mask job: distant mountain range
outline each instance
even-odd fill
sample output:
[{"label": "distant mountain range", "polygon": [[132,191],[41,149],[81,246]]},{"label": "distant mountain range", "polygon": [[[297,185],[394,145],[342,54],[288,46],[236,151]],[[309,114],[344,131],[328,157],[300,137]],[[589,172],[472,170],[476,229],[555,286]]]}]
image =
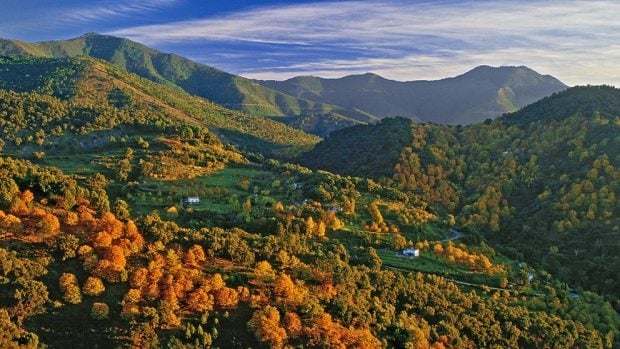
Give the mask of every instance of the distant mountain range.
[{"label": "distant mountain range", "polygon": [[480,66],[460,76],[434,81],[420,81],[400,82],[386,79],[375,74],[352,75],[337,79],[325,79],[314,77],[297,77],[284,81],[261,81],[263,85],[295,97],[341,106],[342,108],[361,110],[378,118],[397,116],[403,116],[423,121],[445,124],[467,124],[483,121],[488,118],[493,118],[507,112],[511,112],[551,94],[568,88],[560,80],[548,75],[542,75],[526,67],[500,67]]},{"label": "distant mountain range", "polygon": [[325,136],[333,130],[361,123],[372,123],[389,116],[402,116],[423,121],[448,124],[469,124],[511,112],[553,93],[563,90],[568,87],[554,77],[540,74],[526,67],[498,67],[480,66],[460,76],[434,81],[422,81],[400,82],[386,79],[374,74],[352,75],[337,79],[326,79],[314,77],[297,77],[284,81],[262,81],[246,79],[190,60],[177,55],[164,53],[127,39],[93,33],[89,33],[74,39],[33,43],[28,43],[16,40],[0,39],[0,55],[14,55],[61,58],[84,55],[105,60],[120,68],[156,82],[179,88],[191,94],[206,98],[225,107],[255,115],[273,117],[286,117],[279,120],[295,127]]}]

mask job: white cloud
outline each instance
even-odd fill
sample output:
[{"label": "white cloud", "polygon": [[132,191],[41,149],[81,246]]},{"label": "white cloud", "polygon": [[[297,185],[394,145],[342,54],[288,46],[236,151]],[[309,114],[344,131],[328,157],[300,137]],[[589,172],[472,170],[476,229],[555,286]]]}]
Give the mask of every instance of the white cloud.
[{"label": "white cloud", "polygon": [[158,10],[178,2],[178,0],[150,0],[146,1],[136,0],[109,0],[98,6],[86,5],[71,8],[58,10],[58,16],[49,16],[53,23],[79,23],[99,21],[113,18],[134,16],[138,14],[143,14],[147,12]]},{"label": "white cloud", "polygon": [[38,24],[51,28],[55,28],[72,24],[77,25],[94,22],[98,22],[112,19],[125,18],[127,19],[139,15],[159,10],[163,8],[171,6],[180,1],[178,0],[108,0],[100,1],[101,5],[88,4],[87,2],[76,6],[64,7],[60,7],[53,10],[47,15],[39,20]]},{"label": "white cloud", "polygon": [[[267,78],[282,78],[302,74],[333,76],[370,71],[400,80],[437,78],[460,73],[478,64],[507,65],[526,65],[557,76],[569,84],[602,83],[620,85],[620,1],[506,1],[485,1],[412,3],[407,1],[339,1],[257,8],[218,17],[120,29],[110,34],[125,36],[150,45],[159,45],[173,42],[196,41],[246,42],[287,47],[287,51],[295,47],[311,51],[305,62],[269,67],[259,67],[239,71],[245,76]],[[327,49],[358,52],[358,58],[347,60],[321,57],[320,50]]]}]

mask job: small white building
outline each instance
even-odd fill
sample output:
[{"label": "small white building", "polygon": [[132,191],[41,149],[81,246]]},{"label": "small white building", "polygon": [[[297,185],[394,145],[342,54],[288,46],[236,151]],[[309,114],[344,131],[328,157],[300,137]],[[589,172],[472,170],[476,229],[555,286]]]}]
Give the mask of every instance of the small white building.
[{"label": "small white building", "polygon": [[185,201],[186,204],[199,204],[200,202],[200,198],[198,197],[187,197]]},{"label": "small white building", "polygon": [[420,251],[419,249],[412,248],[408,248],[404,250],[403,250],[402,254],[406,256],[415,257],[419,257]]}]

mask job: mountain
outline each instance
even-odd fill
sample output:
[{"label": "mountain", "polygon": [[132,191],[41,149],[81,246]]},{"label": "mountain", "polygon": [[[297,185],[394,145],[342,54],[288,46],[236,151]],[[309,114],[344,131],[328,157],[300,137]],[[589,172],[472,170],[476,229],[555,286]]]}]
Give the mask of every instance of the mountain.
[{"label": "mountain", "polygon": [[353,75],[338,79],[325,79],[313,77],[298,77],[283,81],[257,81],[230,74],[209,66],[197,63],[177,55],[164,53],[127,39],[112,36],[90,33],[74,39],[33,43],[27,43],[15,40],[0,39],[0,54],[63,58],[85,55],[105,60],[122,69],[153,81],[182,89],[190,94],[202,97],[228,108],[242,111],[254,115],[275,117],[288,116],[281,120],[295,127],[324,136],[333,130],[361,123],[373,123],[384,117],[403,116],[419,120],[445,124],[467,124],[481,121],[512,111],[567,87],[552,76],[543,76],[526,67],[495,67],[481,66],[457,77],[434,81],[421,81],[401,82],[385,79],[375,74]]},{"label": "mountain", "polygon": [[620,285],[614,275],[620,268],[620,244],[615,237],[620,233],[620,156],[620,89],[604,86],[587,86],[568,89],[494,120],[465,127],[417,123],[406,118],[385,119],[374,125],[361,125],[336,131],[299,158],[300,164],[345,175],[375,178],[381,183],[406,192],[417,201],[428,203],[437,211],[455,214],[457,223],[470,232],[478,232],[502,248],[503,252],[546,269],[570,283],[617,298]]},{"label": "mountain", "polygon": [[[20,92],[52,95],[72,107],[109,110],[105,114],[116,114],[119,110],[126,113],[141,115],[145,114],[165,119],[159,123],[180,125],[186,124],[204,128],[208,128],[227,141],[248,149],[267,153],[296,151],[294,149],[307,147],[319,140],[318,138],[270,119],[246,114],[225,108],[199,97],[193,96],[174,86],[156,83],[120,69],[104,61],[86,57],[72,58],[13,57],[0,58],[0,88]],[[112,126],[121,119],[105,121]],[[19,134],[11,133],[4,136],[12,138]],[[104,121],[94,118],[97,122]]]},{"label": "mountain", "polygon": [[[0,54],[8,55],[13,54],[29,56],[61,58],[74,57],[84,55],[107,61],[122,69],[153,81],[182,89],[190,94],[202,97],[228,108],[242,111],[250,114],[264,116],[287,116],[330,113],[334,116],[357,119],[365,122],[375,119],[363,113],[353,111],[349,113],[334,106],[293,97],[262,86],[256,82],[242,77],[227,73],[212,67],[198,63],[174,54],[163,53],[128,39],[93,33],[89,33],[77,38],[66,40],[31,43],[4,39],[0,40]],[[340,111],[347,115],[339,115]]]},{"label": "mountain", "polygon": [[[364,348],[444,347],[611,348],[619,346],[620,322],[610,300],[617,308],[617,241],[618,143],[617,90],[610,88],[571,89],[500,119],[466,127],[416,123],[407,118],[387,118],[375,125],[360,125],[334,132],[312,152],[318,163],[377,179],[338,175],[268,158],[274,155],[292,155],[315,144],[320,139],[267,118],[229,109],[192,94],[167,81],[155,82],[95,57],[40,57],[41,46],[21,44],[10,47],[23,55],[0,57],[0,348],[112,348],[295,347]],[[299,127],[327,128],[335,124],[330,113],[298,117]],[[597,290],[608,297],[569,287],[545,271],[549,270],[574,286]],[[416,248],[418,257],[404,258],[403,250]]]},{"label": "mountain", "polygon": [[552,76],[540,74],[526,67],[500,67],[480,66],[462,75],[435,81],[420,81],[400,82],[386,79],[374,74],[352,75],[337,79],[326,79],[307,76],[294,78],[284,81],[260,81],[265,86],[296,97],[339,106],[343,108],[361,110],[380,118],[396,116],[402,116],[422,121],[446,124],[467,124],[483,121],[488,118],[494,118],[506,112],[512,112],[526,105],[556,92],[566,89],[567,86]]}]

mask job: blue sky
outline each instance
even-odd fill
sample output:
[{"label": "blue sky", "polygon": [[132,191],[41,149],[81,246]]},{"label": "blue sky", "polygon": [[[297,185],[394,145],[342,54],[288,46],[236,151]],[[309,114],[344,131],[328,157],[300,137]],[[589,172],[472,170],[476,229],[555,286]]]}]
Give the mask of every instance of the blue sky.
[{"label": "blue sky", "polygon": [[0,15],[0,37],[37,41],[75,37],[90,31],[126,37],[167,52],[172,52],[221,69],[248,77],[266,79],[283,79],[298,75],[336,77],[358,73],[373,72],[395,80],[437,79],[460,74],[478,65],[526,65],[544,74],[552,74],[568,84],[608,84],[620,86],[620,0],[578,1],[520,1],[512,0],[490,1],[436,1],[370,0],[358,1],[142,0],[2,0]]}]

